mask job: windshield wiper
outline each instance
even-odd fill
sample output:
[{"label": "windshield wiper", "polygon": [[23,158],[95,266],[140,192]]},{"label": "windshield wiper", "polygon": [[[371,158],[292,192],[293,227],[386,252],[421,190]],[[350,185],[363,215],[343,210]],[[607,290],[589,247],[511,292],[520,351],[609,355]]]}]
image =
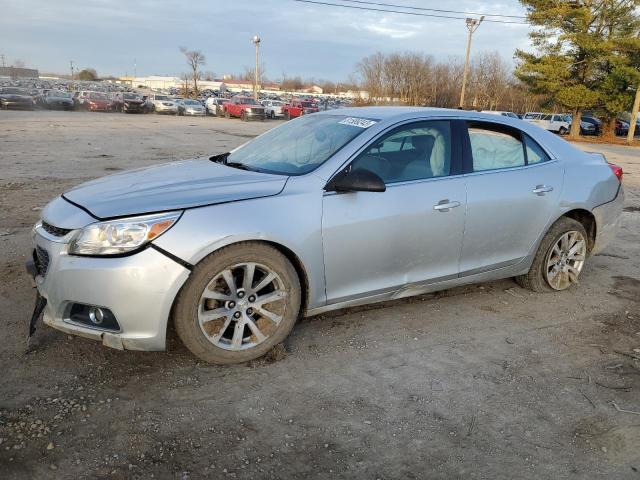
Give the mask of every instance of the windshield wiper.
[{"label": "windshield wiper", "polygon": [[225,160],[224,165],[234,168],[240,169],[242,170],[253,171],[253,169],[249,166],[243,163],[239,162],[226,162]]},{"label": "windshield wiper", "polygon": [[210,161],[218,163],[234,168],[250,171],[256,171],[251,167],[243,163],[239,162],[229,162],[228,159],[230,152],[225,153],[221,154],[210,157]]}]

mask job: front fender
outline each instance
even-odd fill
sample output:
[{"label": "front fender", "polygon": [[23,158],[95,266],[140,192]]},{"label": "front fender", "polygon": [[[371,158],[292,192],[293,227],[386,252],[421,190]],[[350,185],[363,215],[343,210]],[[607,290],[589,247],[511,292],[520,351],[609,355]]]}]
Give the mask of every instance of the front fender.
[{"label": "front fender", "polygon": [[308,303],[309,309],[325,304],[324,264],[321,229],[322,203],[322,181],[315,176],[295,177],[289,180],[283,192],[278,195],[259,199],[247,200],[190,209],[186,210],[176,225],[154,242],[159,247],[189,263],[195,265],[208,255],[226,246],[245,241],[265,241],[280,245],[294,253],[302,264],[307,274],[309,294]]}]

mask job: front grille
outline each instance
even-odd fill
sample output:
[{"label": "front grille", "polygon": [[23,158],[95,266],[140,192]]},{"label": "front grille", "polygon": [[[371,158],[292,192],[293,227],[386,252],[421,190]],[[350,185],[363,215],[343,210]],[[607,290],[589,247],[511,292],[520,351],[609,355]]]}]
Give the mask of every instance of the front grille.
[{"label": "front grille", "polygon": [[38,274],[42,276],[45,276],[47,272],[49,264],[49,255],[47,251],[40,246],[36,246],[33,257],[34,257],[34,261]]},{"label": "front grille", "polygon": [[42,221],[42,228],[48,233],[54,236],[58,237],[62,237],[66,235],[73,230],[69,229],[66,229],[53,226],[44,221]]}]

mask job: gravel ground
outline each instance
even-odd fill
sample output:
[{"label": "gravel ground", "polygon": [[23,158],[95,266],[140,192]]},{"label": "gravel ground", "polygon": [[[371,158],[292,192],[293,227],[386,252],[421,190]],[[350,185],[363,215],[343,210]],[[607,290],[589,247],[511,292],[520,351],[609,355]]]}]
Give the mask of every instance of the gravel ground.
[{"label": "gravel ground", "polygon": [[537,479],[640,479],[640,415],[616,410],[640,411],[640,148],[579,144],[581,148],[601,151],[624,167],[627,198],[622,228],[615,242],[587,263],[579,287],[563,293],[538,296],[506,280],[313,317],[297,325],[282,351],[248,365],[219,367],[202,364],[172,337],[169,352],[121,352],[41,326],[28,349],[24,338],[35,295],[22,266],[30,250],[29,231],[44,203],[72,185],[119,170],[224,151],[269,128],[278,122],[242,123],[236,120],[74,112],[2,112],[0,116],[0,343],[0,477],[4,479],[59,478],[224,478]]}]

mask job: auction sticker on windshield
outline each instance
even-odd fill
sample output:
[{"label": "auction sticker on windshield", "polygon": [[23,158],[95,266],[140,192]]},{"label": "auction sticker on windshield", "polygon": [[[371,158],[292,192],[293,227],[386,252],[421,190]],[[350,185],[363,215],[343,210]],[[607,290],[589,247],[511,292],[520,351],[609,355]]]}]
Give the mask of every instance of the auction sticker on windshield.
[{"label": "auction sticker on windshield", "polygon": [[354,126],[362,128],[368,128],[378,122],[369,119],[352,117],[348,117],[337,123]]}]

